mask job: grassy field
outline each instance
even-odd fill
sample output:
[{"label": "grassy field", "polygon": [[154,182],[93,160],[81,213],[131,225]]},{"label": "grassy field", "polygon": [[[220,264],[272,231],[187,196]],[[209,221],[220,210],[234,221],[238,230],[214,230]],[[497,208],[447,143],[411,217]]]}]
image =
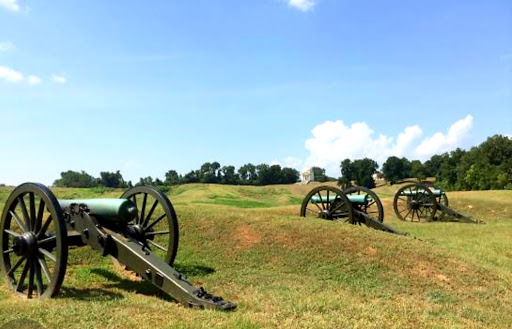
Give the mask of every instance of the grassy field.
[{"label": "grassy field", "polygon": [[[298,216],[301,200],[314,185],[302,186],[241,187],[193,184],[175,188],[169,194],[178,214],[180,227],[180,246],[175,268],[188,275],[191,280],[216,294],[238,303],[238,310],[230,313],[187,309],[169,299],[152,286],[115,267],[110,258],[104,258],[86,247],[71,250],[67,274],[59,297],[51,300],[25,300],[14,296],[4,284],[0,285],[0,324],[23,317],[38,321],[47,328],[388,328],[512,328],[512,191],[452,192],[448,194],[452,206],[463,213],[487,221],[485,225],[454,223],[406,223],[397,220],[392,209],[392,197],[399,186],[385,186],[374,189],[384,202],[385,222],[411,235],[407,238],[362,227],[317,219],[307,220]],[[119,197],[121,190],[57,189],[53,191],[61,198]],[[12,188],[0,186],[0,211]]]}]

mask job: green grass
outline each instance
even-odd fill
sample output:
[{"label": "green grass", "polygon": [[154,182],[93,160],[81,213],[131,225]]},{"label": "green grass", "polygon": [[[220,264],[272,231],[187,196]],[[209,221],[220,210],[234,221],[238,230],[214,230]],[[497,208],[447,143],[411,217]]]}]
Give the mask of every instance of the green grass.
[{"label": "green grass", "polygon": [[[486,221],[485,225],[453,223],[409,223],[397,221],[392,210],[392,196],[399,186],[383,186],[375,190],[383,199],[386,223],[410,233],[411,237],[403,237],[343,223],[304,219],[298,216],[300,201],[313,186],[240,187],[193,184],[175,188],[169,193],[178,214],[180,226],[180,247],[175,267],[188,275],[192,281],[219,295],[238,303],[238,309],[231,313],[187,309],[176,303],[145,281],[136,280],[132,274],[119,270],[108,257],[104,258],[87,247],[71,250],[67,274],[59,297],[51,300],[24,300],[14,296],[4,285],[0,285],[0,324],[23,317],[38,321],[47,328],[392,328],[509,328],[512,321],[512,191],[452,192],[447,194],[453,207],[463,213]],[[121,190],[54,189],[59,198],[119,197]],[[0,211],[11,189],[0,188]]]}]

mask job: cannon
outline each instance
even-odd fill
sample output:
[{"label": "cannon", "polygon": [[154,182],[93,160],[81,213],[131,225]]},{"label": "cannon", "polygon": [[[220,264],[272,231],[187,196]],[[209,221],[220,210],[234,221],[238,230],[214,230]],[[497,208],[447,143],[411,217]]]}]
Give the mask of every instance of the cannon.
[{"label": "cannon", "polygon": [[110,255],[180,303],[190,307],[224,310],[233,310],[237,305],[208,293],[201,287],[194,287],[184,275],[172,267],[177,252],[179,235],[177,216],[171,203],[164,193],[150,186],[140,186],[129,189],[123,193],[119,199],[99,199],[57,200],[51,190],[43,185],[35,183],[24,183],[13,190],[4,207],[0,223],[1,270],[9,288],[17,294],[29,298],[49,298],[57,295],[65,276],[69,246],[89,246],[104,256]]},{"label": "cannon", "polygon": [[320,186],[313,189],[307,194],[302,203],[300,212],[300,216],[305,217],[313,217],[336,221],[343,220],[351,224],[365,225],[375,229],[397,234],[406,235],[406,234],[395,229],[390,226],[383,223],[384,217],[384,213],[382,204],[378,196],[374,192],[367,188],[359,186],[350,187],[346,189],[342,190],[332,186]]},{"label": "cannon", "polygon": [[449,207],[448,198],[444,191],[429,183],[413,183],[401,187],[395,194],[393,203],[393,207],[396,215],[400,220],[414,222],[419,222],[442,221],[446,215],[460,222],[471,223],[484,223],[483,221],[466,216]]}]

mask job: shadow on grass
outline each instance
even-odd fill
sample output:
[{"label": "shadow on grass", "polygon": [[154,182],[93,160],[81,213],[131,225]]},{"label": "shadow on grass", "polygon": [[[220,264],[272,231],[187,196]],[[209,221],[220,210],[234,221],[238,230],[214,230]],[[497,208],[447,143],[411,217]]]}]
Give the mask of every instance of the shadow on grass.
[{"label": "shadow on grass", "polygon": [[179,272],[187,276],[203,276],[211,274],[215,272],[215,269],[210,267],[199,265],[183,264],[175,263],[173,267]]},{"label": "shadow on grass", "polygon": [[174,301],[171,297],[164,293],[156,287],[150,282],[145,280],[139,281],[134,281],[130,279],[126,279],[119,276],[119,275],[112,271],[101,268],[94,268],[90,272],[101,276],[108,280],[109,282],[101,284],[107,289],[114,288],[122,290],[129,292],[133,292],[147,296],[156,296],[167,301]]},{"label": "shadow on grass", "polygon": [[[84,301],[101,300],[111,300],[125,298],[122,294],[110,291],[107,289],[115,288],[129,292],[133,292],[149,296],[156,296],[167,301],[174,301],[174,299],[160,290],[147,280],[136,281],[129,279],[123,278],[113,271],[102,268],[94,268],[89,271],[104,278],[109,281],[102,284],[102,288],[91,288],[79,289],[68,287],[62,287],[57,298],[71,298]],[[175,269],[186,276],[202,276],[214,273],[215,269],[206,266],[183,264],[182,265],[176,264]]]},{"label": "shadow on grass", "polygon": [[122,294],[113,292],[100,288],[93,288],[79,289],[68,287],[61,287],[57,298],[70,298],[83,301],[113,300],[118,299],[123,299],[124,297]]}]

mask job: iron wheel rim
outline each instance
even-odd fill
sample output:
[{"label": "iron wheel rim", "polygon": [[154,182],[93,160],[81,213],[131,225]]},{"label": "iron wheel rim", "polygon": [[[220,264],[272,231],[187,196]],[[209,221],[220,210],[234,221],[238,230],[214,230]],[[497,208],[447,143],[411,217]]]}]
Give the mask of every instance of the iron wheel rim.
[{"label": "iron wheel rim", "polygon": [[[142,228],[146,241],[140,241],[147,245],[150,249],[155,251],[167,263],[172,266],[176,257],[178,247],[179,237],[177,216],[173,207],[167,196],[162,192],[150,186],[136,186],[124,192],[121,198],[131,200],[137,206],[138,214],[135,222],[128,225],[137,225]],[[165,256],[161,253],[165,251]]]},{"label": "iron wheel rim", "polygon": [[[64,278],[67,264],[68,251],[67,238],[67,231],[62,211],[55,196],[46,186],[35,183],[26,183],[17,187],[10,195],[3,211],[0,223],[0,251],[2,255],[1,269],[9,288],[19,295],[30,299],[34,297],[45,298],[53,297],[58,294]],[[23,249],[22,245],[29,249]]]}]

